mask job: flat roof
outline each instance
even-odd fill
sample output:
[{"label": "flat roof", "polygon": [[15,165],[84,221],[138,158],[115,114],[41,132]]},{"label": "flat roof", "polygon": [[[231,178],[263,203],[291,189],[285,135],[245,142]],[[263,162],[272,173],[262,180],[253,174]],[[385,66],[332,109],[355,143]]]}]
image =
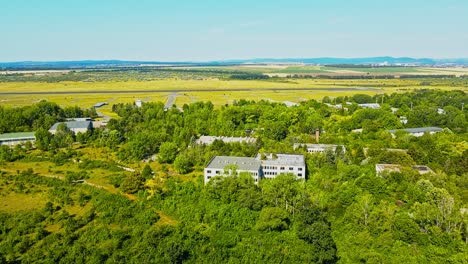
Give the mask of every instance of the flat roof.
[{"label": "flat roof", "polygon": [[213,169],[224,169],[226,166],[231,165],[236,165],[238,168],[238,170],[245,171],[257,171],[259,170],[261,166],[261,162],[255,158],[247,157],[243,157],[223,156],[215,156],[206,167],[206,168]]},{"label": "flat roof", "polygon": [[419,128],[407,128],[395,130],[387,130],[387,132],[394,133],[399,130],[407,131],[409,133],[416,133],[433,132],[438,132],[443,130],[442,128],[436,127],[421,127]]},{"label": "flat roof", "polygon": [[0,134],[0,141],[3,140],[10,140],[15,139],[22,140],[20,139],[26,140],[31,139],[35,139],[35,132],[16,132],[14,133],[8,133]]},{"label": "flat roof", "polygon": [[211,144],[216,140],[220,140],[226,143],[238,142],[242,142],[253,143],[256,141],[256,138],[250,137],[235,137],[217,136],[201,136],[200,138],[195,141],[199,144]]},{"label": "flat roof", "polygon": [[270,153],[264,153],[266,157],[266,160],[261,160],[262,153],[259,153],[256,158],[257,160],[261,161],[262,166],[263,165],[274,165],[295,166],[305,166],[305,162],[304,155],[298,154],[278,154],[274,155]]},{"label": "flat roof", "polygon": [[319,144],[301,143],[294,143],[294,148],[300,147],[302,146],[306,146],[308,148],[320,148],[318,149],[327,148],[336,148],[337,146],[341,146],[343,145],[329,144]]},{"label": "flat roof", "polygon": [[86,128],[92,126],[92,122],[90,121],[68,121],[66,122],[58,122],[53,125],[50,129],[51,130],[57,130],[58,126],[62,123],[65,123],[66,125],[69,129]]}]

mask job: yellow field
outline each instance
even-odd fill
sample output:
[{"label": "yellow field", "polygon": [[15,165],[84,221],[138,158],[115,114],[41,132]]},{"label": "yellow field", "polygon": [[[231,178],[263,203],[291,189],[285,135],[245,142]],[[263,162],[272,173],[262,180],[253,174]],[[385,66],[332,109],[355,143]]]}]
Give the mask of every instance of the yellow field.
[{"label": "yellow field", "polygon": [[[145,81],[85,82],[60,82],[56,83],[34,82],[6,82],[0,83],[0,93],[17,92],[42,92],[48,94],[0,95],[0,105],[17,106],[28,105],[43,100],[53,101],[62,106],[77,105],[83,108],[88,108],[99,102],[107,102],[111,105],[100,108],[101,112],[112,116],[111,104],[133,102],[138,99],[144,102],[165,102],[170,94],[167,90],[179,90],[175,103],[179,107],[186,103],[191,103],[197,101],[211,101],[216,105],[221,105],[241,99],[256,100],[266,99],[266,100],[298,102],[309,99],[320,99],[326,96],[334,97],[362,93],[372,95],[376,94],[397,92],[415,89],[425,88],[428,86],[421,86],[421,80],[403,80],[399,79],[385,80],[340,80],[318,79],[301,79],[261,80],[246,81],[238,80],[188,80],[166,79],[165,80]],[[431,88],[444,89],[458,89],[467,90],[467,86],[459,85],[452,86],[442,81],[435,81],[431,84]],[[373,90],[334,91],[333,88],[355,88],[364,87],[377,88]],[[92,93],[97,91],[135,91],[128,93]],[[294,90],[298,88],[320,88],[316,91],[306,91]],[[53,94],[53,92],[85,92],[78,94]],[[292,90],[282,91],[275,91],[271,88],[287,88]],[[245,89],[245,91],[227,91],[230,89]],[[253,92],[249,89],[258,89]]]}]

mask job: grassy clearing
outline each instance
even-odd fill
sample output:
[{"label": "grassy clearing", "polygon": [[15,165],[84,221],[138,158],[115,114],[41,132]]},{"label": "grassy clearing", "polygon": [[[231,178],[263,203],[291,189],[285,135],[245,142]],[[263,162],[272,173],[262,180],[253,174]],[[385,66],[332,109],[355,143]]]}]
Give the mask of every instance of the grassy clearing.
[{"label": "grassy clearing", "polygon": [[2,190],[2,195],[0,195],[0,212],[13,213],[21,211],[27,211],[39,209],[43,208],[45,205],[47,200],[46,198],[46,194],[42,192],[25,194],[21,193],[9,192],[7,194],[3,194],[4,190]]}]

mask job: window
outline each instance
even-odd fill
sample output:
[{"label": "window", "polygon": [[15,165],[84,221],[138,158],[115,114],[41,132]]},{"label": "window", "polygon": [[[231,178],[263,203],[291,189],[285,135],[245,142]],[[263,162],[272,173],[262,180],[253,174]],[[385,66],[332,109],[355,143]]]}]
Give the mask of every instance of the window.
[{"label": "window", "polygon": [[285,170],[285,167],[280,167],[280,170]]},{"label": "window", "polygon": [[208,176],[207,178],[208,180],[211,179],[211,176]]},{"label": "window", "polygon": [[299,171],[303,171],[302,170],[301,166],[300,168],[298,168]]},{"label": "window", "polygon": [[216,173],[216,174],[220,174],[222,172],[217,170]]},{"label": "window", "polygon": [[293,167],[289,167],[289,169],[290,171],[294,169]]},{"label": "window", "polygon": [[207,173],[211,173],[211,170],[207,170]]},{"label": "window", "polygon": [[302,173],[298,173],[298,176],[301,177],[302,177]]}]

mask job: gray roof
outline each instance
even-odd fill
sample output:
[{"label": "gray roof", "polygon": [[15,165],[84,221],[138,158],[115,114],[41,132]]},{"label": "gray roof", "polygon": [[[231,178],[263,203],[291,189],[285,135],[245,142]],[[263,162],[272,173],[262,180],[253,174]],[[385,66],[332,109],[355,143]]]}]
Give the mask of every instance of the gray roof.
[{"label": "gray roof", "polygon": [[199,144],[204,144],[208,145],[212,144],[215,140],[220,140],[226,143],[238,142],[243,143],[241,142],[251,143],[255,143],[256,139],[257,138],[247,137],[234,137],[216,136],[201,136],[200,138],[196,140],[196,143]]},{"label": "gray roof", "polygon": [[58,122],[53,125],[50,129],[51,130],[57,130],[58,126],[62,123],[65,123],[68,128],[71,129],[88,128],[92,127],[92,122],[90,121],[69,121],[67,122]]},{"label": "gray roof", "polygon": [[[399,129],[405,131],[406,131],[409,133],[416,133],[433,132],[438,132],[443,130],[442,128],[436,127],[422,127],[418,128],[413,128]],[[387,130],[387,132],[394,133],[399,130]]]},{"label": "gray roof", "polygon": [[294,143],[293,147],[296,148],[306,146],[308,148],[324,149],[327,148],[335,148],[342,145],[328,144],[318,144],[300,143]]},{"label": "gray roof", "polygon": [[0,141],[9,140],[35,140],[35,132],[17,132],[15,133],[8,133],[0,134]]},{"label": "gray roof", "polygon": [[305,166],[305,162],[304,155],[296,154],[276,154],[276,158],[273,157],[273,154],[268,153],[264,153],[267,159],[265,160],[261,160],[261,154],[259,153],[256,158],[256,159],[260,161],[263,166],[266,165],[277,165],[282,166],[280,165],[289,166]]},{"label": "gray roof", "polygon": [[210,162],[206,167],[206,168],[217,169],[224,169],[226,166],[231,165],[236,165],[238,166],[238,170],[243,171],[257,171],[259,170],[261,166],[261,162],[255,158],[245,157],[220,156],[215,156]]}]

